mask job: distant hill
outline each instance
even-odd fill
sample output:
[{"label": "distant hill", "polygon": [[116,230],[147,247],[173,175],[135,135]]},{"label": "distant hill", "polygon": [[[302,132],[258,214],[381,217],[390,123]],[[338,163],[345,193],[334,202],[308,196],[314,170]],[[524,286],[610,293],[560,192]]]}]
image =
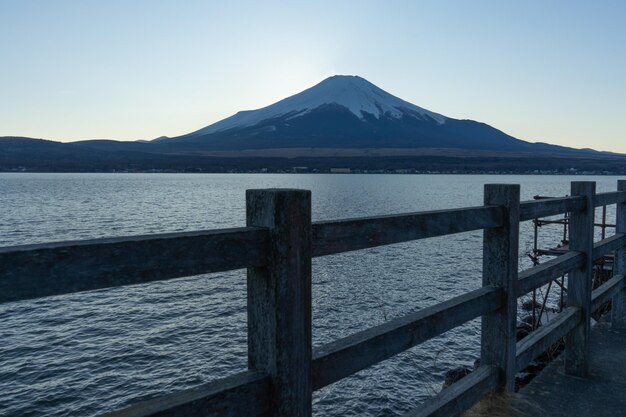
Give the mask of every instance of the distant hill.
[{"label": "distant hill", "polygon": [[0,137],[0,171],[21,170],[43,172],[81,172],[127,170],[171,169],[178,170],[181,162],[192,159],[188,157],[174,157],[146,152],[140,148],[141,143],[131,142],[101,141],[85,141],[69,143],[64,143],[46,140],[20,137]]}]

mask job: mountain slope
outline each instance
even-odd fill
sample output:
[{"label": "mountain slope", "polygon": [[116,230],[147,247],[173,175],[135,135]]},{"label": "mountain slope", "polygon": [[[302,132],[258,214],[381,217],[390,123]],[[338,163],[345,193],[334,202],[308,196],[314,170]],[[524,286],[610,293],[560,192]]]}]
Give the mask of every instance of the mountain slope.
[{"label": "mountain slope", "polygon": [[176,150],[193,151],[213,151],[288,148],[447,148],[479,150],[529,152],[588,152],[558,146],[534,144],[514,138],[486,124],[468,120],[453,119],[417,106],[392,95],[359,76],[333,76],[300,93],[258,110],[240,112],[230,117],[186,135],[155,141],[156,148],[171,152]]}]

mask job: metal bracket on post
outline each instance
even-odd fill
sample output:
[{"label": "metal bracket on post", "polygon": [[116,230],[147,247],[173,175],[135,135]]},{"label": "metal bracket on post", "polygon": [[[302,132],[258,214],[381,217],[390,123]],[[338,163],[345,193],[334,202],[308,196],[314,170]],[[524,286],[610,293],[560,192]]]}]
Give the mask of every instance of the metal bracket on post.
[{"label": "metal bracket on post", "polygon": [[483,286],[497,286],[502,288],[503,298],[502,307],[497,311],[482,316],[481,347],[481,365],[493,365],[503,369],[503,377],[501,389],[507,392],[514,392],[516,367],[516,350],[517,296],[515,289],[518,276],[520,189],[520,185],[496,184],[486,184],[484,192],[484,205],[498,205],[504,207],[504,224],[500,227],[485,229],[483,241]]},{"label": "metal bracket on post", "polygon": [[585,260],[582,268],[570,272],[568,278],[568,306],[575,306],[580,308],[582,313],[582,322],[565,337],[565,373],[580,377],[586,377],[588,373],[589,342],[593,264],[594,221],[595,217],[594,197],[596,192],[596,182],[571,182],[571,196],[583,196],[586,202],[585,210],[570,213],[570,250],[581,252],[585,255]]},{"label": "metal bracket on post", "polygon": [[269,189],[265,190],[246,190],[246,208],[247,226],[269,227],[271,240],[269,264],[268,268],[249,268],[247,276],[248,320],[248,355],[249,369],[268,371],[272,379],[272,417],[310,417],[312,413],[311,363],[312,359],[311,312],[311,192],[306,190]]}]

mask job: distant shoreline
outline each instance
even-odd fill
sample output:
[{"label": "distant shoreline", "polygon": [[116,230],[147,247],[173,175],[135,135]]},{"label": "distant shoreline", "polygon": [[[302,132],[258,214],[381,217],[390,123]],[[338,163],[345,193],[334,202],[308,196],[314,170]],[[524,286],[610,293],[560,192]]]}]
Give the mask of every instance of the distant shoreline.
[{"label": "distant shoreline", "polygon": [[[292,149],[263,149],[243,151],[202,152],[190,150],[155,153],[137,143],[128,144],[95,142],[78,145],[24,138],[0,138],[0,172],[101,172],[242,173],[289,173],[298,172],[321,173],[454,174],[530,174],[557,175],[576,174],[599,175],[626,175],[626,155],[579,150],[573,153],[487,151],[475,149],[444,149],[440,148],[406,149],[320,149],[308,150],[296,148]],[[111,149],[113,145],[120,148]]]},{"label": "distant shoreline", "polygon": [[358,171],[350,172],[320,172],[266,171],[268,172],[256,171],[226,172],[194,171],[173,171],[157,170],[135,171],[28,171],[10,170],[4,171],[0,170],[0,174],[225,174],[240,175],[259,174],[264,175],[271,174],[316,175],[475,175],[473,176],[506,175],[535,176],[622,176],[626,175],[626,171],[613,173],[611,172],[589,172],[585,171],[581,172],[542,173],[526,172],[395,172],[391,171],[379,172],[362,172]]}]

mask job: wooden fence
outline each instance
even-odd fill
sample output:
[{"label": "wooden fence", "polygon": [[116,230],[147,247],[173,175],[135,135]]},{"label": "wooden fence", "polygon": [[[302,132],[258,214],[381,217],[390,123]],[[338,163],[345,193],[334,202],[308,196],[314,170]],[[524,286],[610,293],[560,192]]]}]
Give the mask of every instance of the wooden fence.
[{"label": "wooden fence", "polygon": [[[0,303],[243,268],[247,268],[248,340],[248,371],[184,391],[142,402],[105,415],[109,417],[204,416],[311,416],[312,392],[481,316],[481,367],[413,410],[406,416],[447,416],[459,414],[489,393],[513,391],[515,374],[562,337],[566,338],[566,373],[584,377],[588,372],[590,314],[606,301],[613,299],[612,324],[626,329],[626,299],[624,277],[626,270],[626,181],[620,180],[616,192],[596,194],[594,182],[572,182],[570,197],[520,202],[520,185],[485,185],[484,206],[457,209],[311,223],[311,191],[282,189],[248,190],[246,194],[247,227],[241,228],[30,245],[0,248]],[[349,336],[313,350],[311,340],[311,259],[315,257],[480,229],[484,229],[482,288]],[[519,222],[570,212],[570,252],[543,264],[518,273]],[[517,298],[568,272],[568,307],[545,326],[516,343]],[[616,204],[616,235],[594,243],[593,227],[595,207]],[[614,277],[592,292],[592,261],[615,252]]]}]

